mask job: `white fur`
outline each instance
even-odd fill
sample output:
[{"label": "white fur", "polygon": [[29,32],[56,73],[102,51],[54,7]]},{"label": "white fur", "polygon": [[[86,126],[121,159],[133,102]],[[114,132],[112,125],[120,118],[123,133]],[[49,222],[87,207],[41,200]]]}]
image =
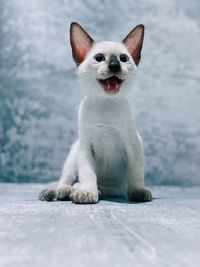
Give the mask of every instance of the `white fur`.
[{"label": "white fur", "polygon": [[[81,86],[85,88],[86,95],[80,104],[78,120],[78,129],[79,137],[72,147],[64,165],[63,170],[58,186],[58,190],[66,185],[73,186],[74,189],[71,195],[72,200],[77,203],[98,203],[99,195],[103,196],[127,196],[127,191],[130,199],[132,194],[137,194],[142,192],[147,196],[146,201],[151,200],[151,194],[148,190],[144,189],[144,163],[142,139],[135,128],[126,95],[132,87],[136,72],[136,66],[127,49],[122,43],[110,42],[102,42],[94,45],[87,55],[85,59],[79,66],[77,71]],[[129,62],[120,62],[121,66],[121,71],[117,76],[124,81],[120,88],[119,92],[115,94],[107,94],[96,79],[105,79],[113,75],[108,69],[108,62],[110,55],[118,56],[123,53],[129,55]],[[94,55],[98,53],[104,53],[106,60],[99,63],[95,61]]]}]

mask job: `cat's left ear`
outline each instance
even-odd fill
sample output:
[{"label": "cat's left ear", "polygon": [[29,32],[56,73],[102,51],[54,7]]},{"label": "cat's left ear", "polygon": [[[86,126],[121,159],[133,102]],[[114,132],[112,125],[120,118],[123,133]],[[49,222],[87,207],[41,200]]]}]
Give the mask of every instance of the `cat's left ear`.
[{"label": "cat's left ear", "polygon": [[122,43],[126,46],[134,61],[136,65],[138,65],[140,61],[141,56],[141,52],[143,43],[144,35],[144,25],[140,24],[141,25],[137,25],[123,40]]},{"label": "cat's left ear", "polygon": [[94,43],[94,41],[89,35],[78,23],[74,22],[72,22],[70,28],[70,41],[72,49],[72,52],[73,58],[76,64],[78,65],[84,61],[86,55],[91,48]]}]

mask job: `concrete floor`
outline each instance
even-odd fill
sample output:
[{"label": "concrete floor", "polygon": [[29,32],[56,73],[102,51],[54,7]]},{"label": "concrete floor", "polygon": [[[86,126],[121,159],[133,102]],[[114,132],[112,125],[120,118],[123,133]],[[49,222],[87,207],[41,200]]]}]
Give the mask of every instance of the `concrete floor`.
[{"label": "concrete floor", "polygon": [[0,184],[0,267],[27,267],[90,266],[113,266],[128,266],[141,267],[145,266],[171,267],[175,266],[188,267],[200,267],[200,188],[156,187],[151,188],[154,198],[153,202],[140,204],[130,203],[120,200],[106,200],[94,205],[77,205],[70,202],[55,202],[45,203],[37,200],[38,192],[44,186],[37,184]]}]

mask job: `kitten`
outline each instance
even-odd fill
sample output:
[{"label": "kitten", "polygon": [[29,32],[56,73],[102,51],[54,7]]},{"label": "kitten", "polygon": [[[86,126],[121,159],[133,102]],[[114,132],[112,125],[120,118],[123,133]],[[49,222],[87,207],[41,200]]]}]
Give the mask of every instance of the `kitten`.
[{"label": "kitten", "polygon": [[46,189],[41,192],[39,198],[44,201],[61,200],[71,200],[75,203],[97,203],[99,198],[108,197],[118,197],[127,196],[130,201],[152,201],[151,192],[144,188],[144,161],[142,140],[135,127],[131,117],[130,109],[126,95],[132,88],[136,73],[137,67],[140,60],[144,34],[144,25],[138,25],[125,37],[121,43],[113,42],[104,42],[96,43],[82,27],[77,23],[72,23],[70,30],[70,39],[72,50],[73,58],[77,66],[77,71],[81,86],[85,88],[86,95],[80,104],[78,120],[79,138],[73,145],[64,165],[61,177],[56,190],[52,189]]}]

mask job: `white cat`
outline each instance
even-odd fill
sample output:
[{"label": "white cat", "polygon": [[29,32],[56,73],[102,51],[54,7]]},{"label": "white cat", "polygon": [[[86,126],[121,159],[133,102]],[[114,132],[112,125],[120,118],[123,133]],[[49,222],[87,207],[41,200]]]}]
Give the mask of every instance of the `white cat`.
[{"label": "white cat", "polygon": [[75,203],[97,203],[100,198],[106,197],[117,197],[128,196],[129,201],[151,201],[152,197],[151,192],[144,188],[144,161],[142,140],[135,127],[131,117],[131,113],[126,95],[132,88],[141,54],[144,34],[144,25],[139,25],[134,28],[121,43],[113,42],[105,42],[95,43],[85,30],[77,23],[71,23],[70,38],[73,57],[78,67],[77,71],[81,86],[85,88],[86,95],[80,104],[78,120],[78,128],[79,138],[73,145],[64,165],[62,174],[56,190],[50,189],[46,189],[41,192],[39,198],[44,201],[61,200],[71,200]]}]

